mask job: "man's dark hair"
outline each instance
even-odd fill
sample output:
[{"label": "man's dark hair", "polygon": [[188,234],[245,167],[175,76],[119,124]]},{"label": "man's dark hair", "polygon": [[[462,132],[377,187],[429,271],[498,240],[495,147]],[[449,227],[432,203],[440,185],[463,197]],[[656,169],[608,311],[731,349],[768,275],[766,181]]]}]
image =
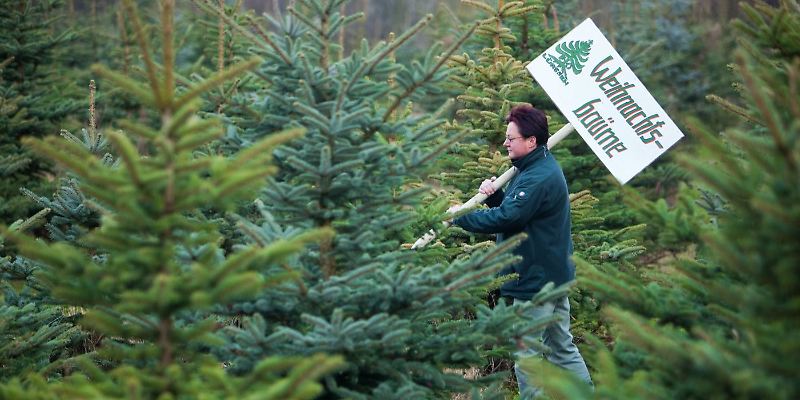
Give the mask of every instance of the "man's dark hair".
[{"label": "man's dark hair", "polygon": [[527,138],[533,136],[536,138],[537,146],[546,145],[549,137],[547,118],[543,112],[527,104],[524,104],[513,107],[506,118],[506,123],[514,122],[523,136]]}]

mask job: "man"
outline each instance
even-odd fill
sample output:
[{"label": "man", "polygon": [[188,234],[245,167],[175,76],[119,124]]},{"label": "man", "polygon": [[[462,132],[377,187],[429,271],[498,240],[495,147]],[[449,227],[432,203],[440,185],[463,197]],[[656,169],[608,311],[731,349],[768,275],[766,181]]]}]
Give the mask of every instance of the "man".
[{"label": "man", "polygon": [[[453,223],[471,232],[496,234],[498,243],[520,232],[527,232],[527,237],[515,250],[515,254],[522,256],[522,261],[503,270],[501,274],[517,273],[519,277],[503,284],[500,291],[502,296],[516,303],[530,300],[548,281],[560,285],[575,279],[575,268],[571,258],[573,247],[571,238],[570,205],[567,186],[562,170],[553,156],[547,149],[548,129],[546,117],[543,112],[527,104],[512,108],[506,119],[507,127],[504,145],[513,164],[519,171],[507,186],[505,195],[502,190],[495,191],[491,183],[495,178],[485,180],[478,190],[489,196],[485,203],[492,208],[474,211],[455,219]],[[569,370],[591,385],[589,373],[570,332],[569,299],[565,296],[534,308],[530,317],[536,319],[556,315],[560,317],[557,323],[534,335],[533,340],[541,340],[552,351],[544,355],[549,361]],[[515,370],[522,399],[539,395],[540,390],[529,385],[517,363]],[[527,348],[516,355],[524,358],[538,356],[537,351]],[[454,212],[459,206],[453,206],[449,211]]]}]

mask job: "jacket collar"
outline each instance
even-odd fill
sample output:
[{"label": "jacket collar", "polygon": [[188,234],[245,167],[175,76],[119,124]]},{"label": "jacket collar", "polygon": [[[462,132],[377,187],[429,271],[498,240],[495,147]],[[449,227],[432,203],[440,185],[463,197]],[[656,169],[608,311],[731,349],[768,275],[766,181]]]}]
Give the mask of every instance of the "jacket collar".
[{"label": "jacket collar", "polygon": [[529,153],[522,157],[512,161],[513,166],[520,170],[520,171],[524,170],[532,165],[537,161],[544,158],[548,155],[549,151],[547,149],[546,145],[542,146],[539,146],[535,149]]}]

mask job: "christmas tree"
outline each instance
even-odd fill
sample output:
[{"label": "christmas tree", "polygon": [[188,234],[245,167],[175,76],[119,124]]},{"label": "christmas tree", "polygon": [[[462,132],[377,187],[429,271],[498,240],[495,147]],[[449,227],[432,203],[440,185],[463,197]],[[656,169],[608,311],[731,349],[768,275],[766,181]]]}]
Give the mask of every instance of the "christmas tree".
[{"label": "christmas tree", "polygon": [[[267,275],[257,272],[279,262],[308,242],[330,236],[325,230],[307,231],[275,243],[249,247],[226,254],[219,247],[221,238],[216,225],[201,214],[200,208],[227,209],[251,195],[275,169],[271,166],[272,150],[279,143],[298,138],[303,133],[297,128],[273,135],[231,158],[195,154],[195,150],[222,134],[218,121],[196,117],[202,92],[257,65],[257,60],[237,64],[195,85],[177,87],[174,76],[173,1],[164,1],[161,9],[162,53],[156,58],[133,1],[125,1],[125,10],[135,30],[147,78],[137,81],[99,65],[94,72],[121,87],[160,116],[158,126],[148,126],[135,121],[121,121],[122,130],[106,134],[120,160],[119,164],[104,162],[79,142],[52,137],[25,142],[69,171],[80,183],[80,188],[90,199],[91,207],[101,215],[98,227],[86,233],[81,241],[93,250],[66,241],[50,243],[28,237],[17,230],[3,229],[3,234],[17,247],[21,255],[40,265],[36,275],[49,290],[53,299],[80,311],[80,327],[102,337],[93,351],[61,362],[58,368],[69,376],[48,382],[39,373],[15,378],[0,386],[3,397],[18,398],[60,397],[147,398],[209,397],[312,398],[322,389],[314,380],[336,368],[339,359],[315,354],[306,358],[270,356],[258,360],[251,373],[240,377],[229,376],[221,363],[210,355],[207,349],[220,341],[213,333],[224,321],[207,312],[215,304],[244,299],[297,275],[291,272]],[[150,153],[145,158],[138,154],[130,136],[145,139]]]},{"label": "christmas tree", "polygon": [[[69,345],[80,340],[72,321],[63,308],[52,304],[40,302],[42,296],[37,289],[42,288],[31,274],[35,269],[30,262],[5,248],[4,238],[0,236],[0,281],[3,301],[0,305],[0,335],[3,343],[0,347],[1,366],[0,381],[3,382],[13,377],[40,370],[50,365],[51,361],[67,355]],[[28,232],[42,223],[49,210],[45,209],[36,215],[26,220],[19,220],[7,228],[15,232]]]},{"label": "christmas tree", "polygon": [[[524,62],[515,58],[512,53],[518,39],[508,26],[512,21],[522,18],[531,18],[540,11],[539,7],[516,2],[499,1],[496,5],[487,2],[469,1],[465,3],[479,10],[479,24],[470,47],[478,47],[474,50],[451,57],[450,64],[453,69],[452,84],[458,92],[456,116],[445,128],[459,133],[461,139],[439,163],[433,179],[439,180],[453,192],[452,197],[474,193],[483,180],[493,176],[499,176],[512,165],[500,147],[505,137],[505,119],[511,107],[528,101],[535,89],[529,74],[524,67]],[[456,228],[450,234],[474,243],[487,240],[486,235],[473,235]]]},{"label": "christmas tree", "polygon": [[[401,249],[401,244],[416,239],[408,229],[425,188],[421,183],[436,156],[451,144],[439,115],[419,115],[411,102],[439,92],[439,84],[447,79],[446,61],[471,31],[467,31],[447,49],[435,45],[419,60],[404,65],[392,56],[429,22],[427,17],[406,32],[374,45],[365,40],[349,54],[339,47],[339,32],[360,15],[341,15],[343,1],[294,1],[286,13],[253,20],[243,26],[230,19],[231,26],[254,43],[253,51],[267,61],[256,70],[262,90],[233,98],[227,110],[230,118],[245,128],[234,133],[243,148],[274,130],[300,125],[309,127],[305,137],[280,148],[275,155],[280,169],[249,213],[240,218],[251,242],[261,243],[305,229],[332,229],[337,233],[287,264],[301,268],[301,279],[281,285],[281,291],[268,291],[254,301],[234,303],[226,308],[233,315],[257,315],[250,323],[229,329],[230,339],[222,358],[233,357],[232,368],[243,373],[251,370],[255,360],[272,353],[307,355],[319,351],[344,355],[348,367],[326,380],[327,395],[336,398],[429,398],[474,390],[473,396],[497,397],[498,390],[477,391],[503,376],[491,376],[475,381],[466,379],[456,370],[484,364],[484,351],[507,347],[535,326],[517,322],[520,309],[502,306],[491,311],[475,293],[490,282],[495,271],[510,261],[506,246],[478,252],[473,259],[434,263],[428,254]],[[209,2],[203,7],[224,17],[222,11]]]},{"label": "christmas tree", "polygon": [[[58,364],[63,359],[72,356],[76,349],[92,340],[75,328],[75,321],[80,315],[70,308],[61,306],[51,295],[49,288],[36,276],[40,265],[18,254],[11,249],[7,251],[0,246],[0,252],[3,256],[0,271],[4,294],[3,325],[8,345],[4,347],[4,370],[9,373],[2,378],[23,375],[23,371],[39,371]],[[77,177],[68,176],[61,179],[60,186],[51,198],[35,194],[23,187],[22,191],[44,208],[38,214],[25,220],[19,220],[8,228],[13,231],[29,233],[44,225],[49,241],[67,241],[92,253],[97,249],[87,247],[81,240],[87,231],[98,226],[100,214],[90,206],[90,202],[80,189]],[[96,126],[94,101],[95,89],[93,80],[90,85],[89,128],[83,129],[81,140],[66,131],[61,132],[65,139],[82,146],[105,164],[110,166],[115,160],[107,151],[110,144]],[[46,375],[51,375],[55,372],[47,371]]]},{"label": "christmas tree", "polygon": [[[696,196],[695,215],[707,214],[704,225],[699,225],[700,244],[657,274],[647,285],[617,277],[591,273],[587,282],[613,302],[606,315],[617,325],[618,339],[613,352],[598,351],[597,396],[612,398],[752,398],[789,399],[798,397],[797,366],[784,360],[796,359],[800,348],[794,334],[798,327],[797,247],[795,243],[800,216],[795,205],[798,199],[798,149],[796,142],[800,112],[796,90],[800,68],[797,61],[800,54],[796,33],[800,27],[800,4],[790,0],[773,7],[763,3],[743,8],[745,19],[734,22],[738,30],[739,48],[735,53],[735,67],[741,99],[722,103],[731,114],[729,127],[721,135],[694,118],[691,131],[701,143],[696,154],[680,155],[680,162],[696,179],[695,185],[704,191]],[[591,394],[579,391],[554,371],[542,380],[556,394],[570,398],[593,398]],[[680,219],[665,219],[661,229],[681,232],[684,228]]]},{"label": "christmas tree", "polygon": [[0,110],[0,183],[0,220],[13,221],[33,215],[37,207],[19,192],[20,187],[25,186],[42,191],[49,190],[52,186],[46,178],[51,172],[47,162],[34,156],[21,145],[20,140],[23,136],[43,137],[58,132],[58,123],[78,109],[78,104],[74,97],[76,88],[61,78],[64,72],[56,48],[75,39],[71,31],[54,32],[51,28],[56,19],[59,1],[23,1],[3,0],[0,4],[0,100],[3,104]]}]

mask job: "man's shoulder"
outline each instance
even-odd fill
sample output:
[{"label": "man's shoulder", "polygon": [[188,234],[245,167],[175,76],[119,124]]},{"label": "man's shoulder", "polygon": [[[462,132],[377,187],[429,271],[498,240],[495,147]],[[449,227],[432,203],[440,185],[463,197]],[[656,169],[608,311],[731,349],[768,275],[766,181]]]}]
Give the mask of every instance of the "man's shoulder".
[{"label": "man's shoulder", "polygon": [[544,159],[521,172],[520,178],[530,183],[537,184],[548,182],[557,181],[563,179],[563,172],[560,166],[553,157],[548,156],[546,159]]}]

